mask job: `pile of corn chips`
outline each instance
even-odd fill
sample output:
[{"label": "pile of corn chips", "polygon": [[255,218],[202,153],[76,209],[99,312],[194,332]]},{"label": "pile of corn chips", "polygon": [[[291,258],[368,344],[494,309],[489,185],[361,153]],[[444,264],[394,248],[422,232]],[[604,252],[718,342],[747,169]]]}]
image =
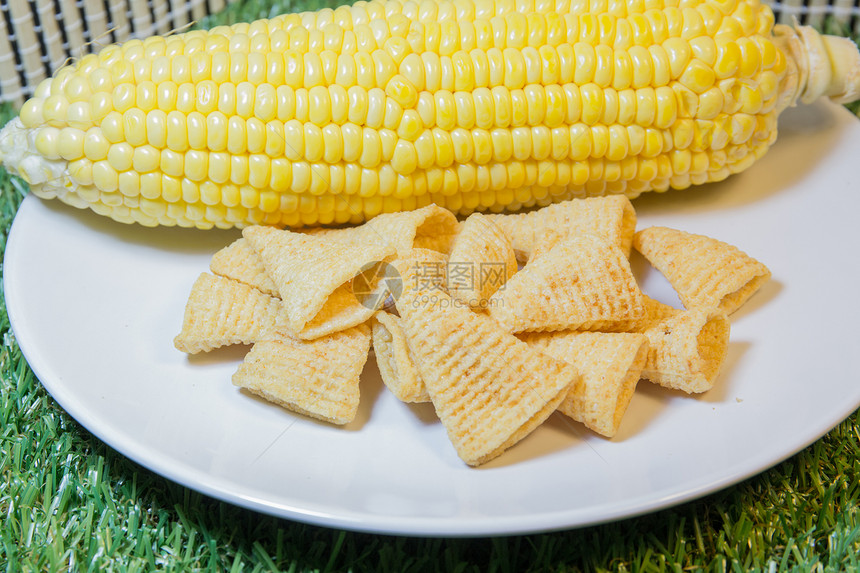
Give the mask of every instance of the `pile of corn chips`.
[{"label": "pile of corn chips", "polygon": [[[403,402],[431,402],[459,456],[469,465],[481,465],[517,443],[556,410],[604,436],[614,436],[640,379],[689,393],[700,393],[712,388],[726,355],[730,326],[728,317],[770,277],[769,269],[733,246],[711,238],[662,227],[652,227],[636,232],[636,214],[626,196],[571,200],[519,215],[473,214],[461,223],[448,211],[432,204],[416,211],[380,215],[360,227],[296,232],[260,226],[244,228],[243,237],[212,256],[211,273],[202,273],[193,286],[175,347],[191,354],[233,344],[254,344],[233,377],[233,384],[293,411],[339,425],[354,419],[359,403],[359,379],[372,346],[384,384]],[[685,309],[676,309],[643,295],[630,268],[629,254],[634,247],[674,286]]]}]

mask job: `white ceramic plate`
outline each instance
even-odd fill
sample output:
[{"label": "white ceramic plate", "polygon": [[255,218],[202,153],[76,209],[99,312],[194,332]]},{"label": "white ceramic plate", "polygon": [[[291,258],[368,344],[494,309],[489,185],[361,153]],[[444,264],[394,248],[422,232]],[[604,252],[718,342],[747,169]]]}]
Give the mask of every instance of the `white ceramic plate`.
[{"label": "white ceramic plate", "polygon": [[[641,382],[617,438],[606,440],[556,415],[519,445],[479,470],[461,464],[429,406],[404,406],[386,392],[371,359],[363,375],[361,408],[356,421],[343,429],[299,417],[235,389],[229,379],[246,349],[229,349],[190,359],[172,347],[190,287],[213,253],[239,233],[130,227],[58,204],[27,197],[14,223],[5,257],[5,290],[13,330],[26,357],[45,387],[73,417],[112,447],[158,473],[216,498],[290,519],[355,530],[447,536],[521,533],[586,525],[652,511],[718,490],[779,462],[818,438],[860,405],[860,391],[854,363],[860,307],[856,258],[860,124],[850,113],[827,103],[790,110],[782,117],[779,141],[767,156],[748,171],[721,184],[637,199],[640,228],[657,223],[713,236],[737,245],[770,266],[774,279],[735,315],[728,359],[715,389],[692,398]],[[660,275],[639,264],[645,291],[669,303],[677,300]]]}]

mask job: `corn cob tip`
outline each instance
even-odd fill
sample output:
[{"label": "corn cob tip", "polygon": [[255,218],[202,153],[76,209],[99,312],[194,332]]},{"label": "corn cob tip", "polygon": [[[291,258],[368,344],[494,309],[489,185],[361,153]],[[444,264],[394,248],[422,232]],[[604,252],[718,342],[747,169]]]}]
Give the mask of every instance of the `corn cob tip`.
[{"label": "corn cob tip", "polygon": [[34,195],[47,199],[64,196],[76,186],[69,176],[69,163],[63,159],[46,159],[36,148],[37,131],[24,126],[20,118],[16,117],[0,129],[0,163],[11,173],[20,177],[26,181]]},{"label": "corn cob tip", "polygon": [[0,161],[10,172],[23,178],[30,186],[32,192],[38,196],[46,198],[60,197],[75,186],[68,175],[68,162],[62,159],[53,160],[45,158],[36,148],[36,139],[38,131],[25,127],[19,117],[15,117],[6,124],[0,131]]},{"label": "corn cob tip", "polygon": [[840,104],[852,102],[860,99],[860,53],[857,46],[851,39],[827,35],[821,36],[828,58],[828,62],[833,72],[827,90],[823,95],[827,96],[833,101]]},{"label": "corn cob tip", "polygon": [[860,53],[857,46],[851,39],[835,36],[821,34],[810,26],[799,26],[775,25],[774,30],[775,39],[791,57],[791,61],[795,68],[794,73],[788,75],[789,85],[783,91],[783,102],[788,106],[798,102],[809,104],[821,97],[827,97],[836,103],[842,104],[860,100]]}]

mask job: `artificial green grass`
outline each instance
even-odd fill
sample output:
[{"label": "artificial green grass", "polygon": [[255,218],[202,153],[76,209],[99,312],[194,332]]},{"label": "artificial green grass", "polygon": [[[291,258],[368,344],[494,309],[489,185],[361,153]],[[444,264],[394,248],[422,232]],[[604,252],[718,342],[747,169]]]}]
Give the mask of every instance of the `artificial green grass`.
[{"label": "artificial green grass", "polygon": [[[561,532],[489,539],[424,539],[353,533],[280,520],[216,501],[158,476],[115,452],[80,426],[58,406],[37,381],[22,356],[9,327],[4,300],[0,297],[0,563],[5,571],[394,571],[398,572],[453,571],[463,572],[600,571],[860,571],[860,410],[804,451],[758,476],[700,500],[652,514],[614,523]],[[0,168],[0,251],[4,249],[9,227],[27,187]],[[210,25],[325,5],[312,2],[246,3],[204,23]],[[0,126],[15,114],[10,106],[0,106]]]}]

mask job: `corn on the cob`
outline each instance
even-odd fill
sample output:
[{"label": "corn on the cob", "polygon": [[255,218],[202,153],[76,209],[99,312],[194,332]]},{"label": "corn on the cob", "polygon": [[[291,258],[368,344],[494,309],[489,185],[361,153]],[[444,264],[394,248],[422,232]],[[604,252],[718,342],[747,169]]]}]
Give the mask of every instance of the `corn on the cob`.
[{"label": "corn on the cob", "polygon": [[64,68],[42,84],[0,136],[0,159],[29,182],[33,192],[127,222],[209,228],[263,223],[295,226],[362,221],[379,213],[412,209],[434,202],[459,213],[511,210],[577,197],[613,193],[636,194],[719,180],[748,167],[775,140],[777,116],[785,107],[825,95],[841,102],[859,97],[860,58],[853,43],[804,28],[774,27],[771,9],[753,0],[375,0],[342,7],[115,45]]}]

